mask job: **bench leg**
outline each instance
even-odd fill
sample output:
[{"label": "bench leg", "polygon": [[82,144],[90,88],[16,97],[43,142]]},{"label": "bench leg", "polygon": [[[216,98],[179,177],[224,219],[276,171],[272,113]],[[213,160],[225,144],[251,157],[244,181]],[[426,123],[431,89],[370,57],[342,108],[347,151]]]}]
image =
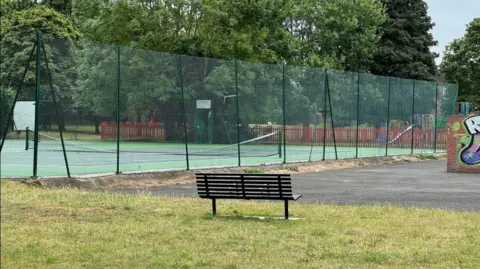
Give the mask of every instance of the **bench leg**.
[{"label": "bench leg", "polygon": [[288,200],[285,200],[285,219],[288,219],[289,217],[288,204]]},{"label": "bench leg", "polygon": [[212,199],[212,206],[213,216],[216,216],[216,199]]}]

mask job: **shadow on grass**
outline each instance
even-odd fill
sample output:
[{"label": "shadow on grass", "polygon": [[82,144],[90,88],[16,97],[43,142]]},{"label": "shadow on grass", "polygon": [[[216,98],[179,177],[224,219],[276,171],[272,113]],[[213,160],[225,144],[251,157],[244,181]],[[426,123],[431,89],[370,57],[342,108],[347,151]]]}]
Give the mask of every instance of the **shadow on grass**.
[{"label": "shadow on grass", "polygon": [[289,219],[285,219],[284,216],[265,216],[247,215],[243,215],[235,213],[234,215],[221,215],[213,216],[213,213],[209,213],[202,216],[201,215],[201,219],[206,220],[212,220],[216,219],[221,220],[229,220],[244,221],[265,222],[273,222],[278,223],[291,221],[306,220],[303,218],[298,218],[294,216],[289,216]]}]

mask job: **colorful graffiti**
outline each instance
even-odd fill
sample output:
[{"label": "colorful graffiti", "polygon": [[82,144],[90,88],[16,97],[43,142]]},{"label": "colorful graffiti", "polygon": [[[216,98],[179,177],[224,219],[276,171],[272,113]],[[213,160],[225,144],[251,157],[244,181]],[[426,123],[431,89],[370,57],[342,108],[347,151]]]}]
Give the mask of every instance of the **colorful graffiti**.
[{"label": "colorful graffiti", "polygon": [[459,155],[459,161],[466,165],[475,166],[480,166],[480,114],[475,116],[471,116],[465,119],[461,125],[458,121],[452,126],[454,131],[458,132],[463,126],[465,133],[460,135],[460,145],[458,145],[461,149]]}]

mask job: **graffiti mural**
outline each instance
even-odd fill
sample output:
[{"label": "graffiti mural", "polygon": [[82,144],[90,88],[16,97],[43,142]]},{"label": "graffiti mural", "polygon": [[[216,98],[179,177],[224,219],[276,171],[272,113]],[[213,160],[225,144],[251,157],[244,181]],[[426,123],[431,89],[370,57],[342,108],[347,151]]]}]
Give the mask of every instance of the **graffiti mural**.
[{"label": "graffiti mural", "polygon": [[453,128],[459,130],[462,126],[465,132],[460,138],[460,144],[461,150],[459,156],[459,161],[466,165],[476,166],[480,166],[480,115],[477,115],[466,118],[463,122],[463,126],[459,124]]}]

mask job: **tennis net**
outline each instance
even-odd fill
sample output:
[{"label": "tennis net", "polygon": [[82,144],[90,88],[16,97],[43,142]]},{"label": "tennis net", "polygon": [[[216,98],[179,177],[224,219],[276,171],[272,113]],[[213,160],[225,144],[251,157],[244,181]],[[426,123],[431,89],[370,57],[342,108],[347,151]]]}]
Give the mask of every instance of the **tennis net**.
[{"label": "tennis net", "polygon": [[[241,142],[240,143],[240,155],[243,157],[266,157],[280,155],[281,151],[281,144],[280,142],[281,136],[278,131]],[[184,144],[163,143],[139,141],[129,142],[122,141],[120,148],[120,154],[140,154],[163,155],[185,155],[185,148]],[[84,140],[80,141],[64,140],[65,148],[67,152],[84,152],[85,154],[104,153],[117,154],[117,145],[115,141],[90,141]],[[189,148],[188,155],[197,156],[230,156],[228,157],[238,156],[238,143],[224,145],[214,144],[188,144]],[[38,151],[62,151],[62,144],[60,138],[43,133],[39,133],[39,142]],[[33,135],[28,135],[26,141],[27,144],[26,149],[32,150],[34,145]]]}]

